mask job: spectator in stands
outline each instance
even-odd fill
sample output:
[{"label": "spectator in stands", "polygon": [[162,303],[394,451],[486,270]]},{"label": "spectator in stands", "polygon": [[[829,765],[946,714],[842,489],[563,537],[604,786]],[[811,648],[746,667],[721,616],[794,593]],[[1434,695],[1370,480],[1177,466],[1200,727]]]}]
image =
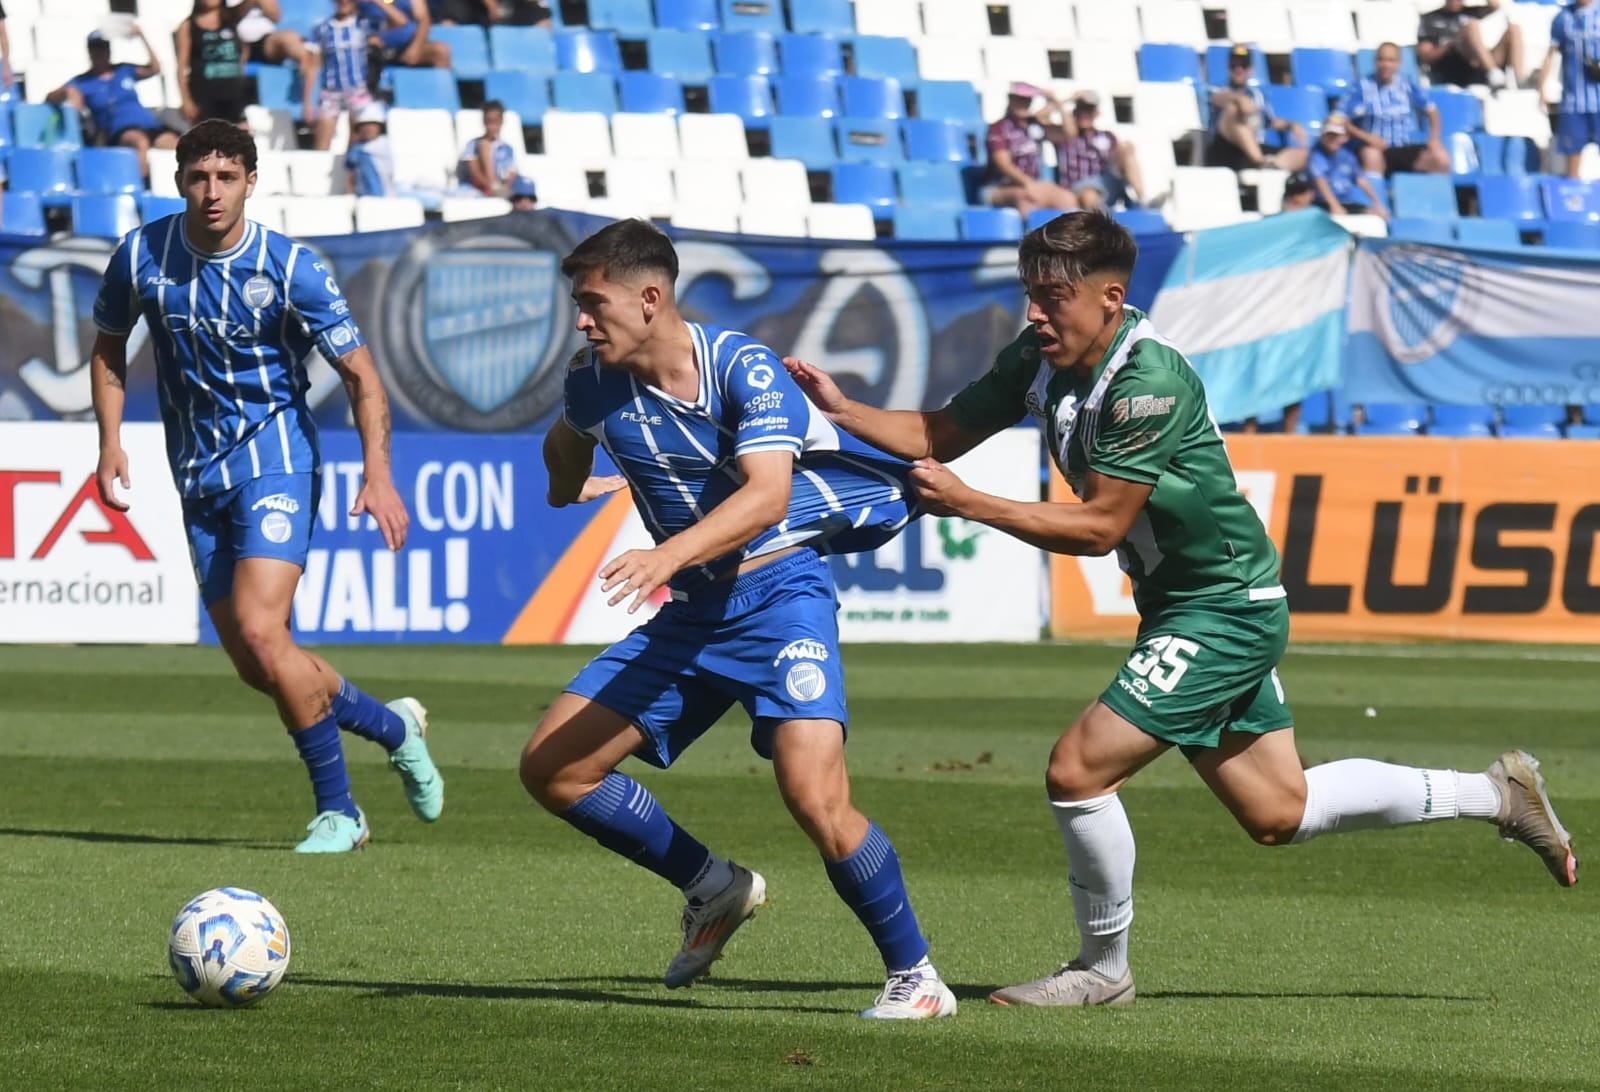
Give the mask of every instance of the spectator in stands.
[{"label": "spectator in stands", "polygon": [[[1367,171],[1384,176],[1398,172],[1449,173],[1451,162],[1442,142],[1440,113],[1427,93],[1413,78],[1400,74],[1401,58],[1399,46],[1387,41],[1376,50],[1374,74],[1359,80],[1343,97],[1338,111],[1348,118],[1350,135],[1361,145],[1360,160]],[[1416,143],[1411,136],[1417,123],[1425,120],[1428,130],[1425,143]]]},{"label": "spectator in stands", "polygon": [[1315,186],[1309,174],[1303,170],[1289,175],[1285,182],[1280,212],[1291,212],[1313,207],[1315,195]]},{"label": "spectator in stands", "polygon": [[[1251,82],[1253,75],[1253,55],[1249,46],[1237,45],[1230,51],[1228,63],[1228,85],[1210,89],[1209,98],[1212,111],[1209,141],[1205,152],[1207,164],[1223,166],[1236,170],[1265,167],[1294,171],[1304,168],[1308,157],[1308,134],[1299,123],[1275,117],[1260,88]],[[1273,153],[1266,152],[1262,139],[1267,130],[1288,134],[1290,145]]]},{"label": "spectator in stands", "polygon": [[[452,59],[448,44],[429,40],[432,17],[426,0],[359,0],[360,12],[378,24],[389,18],[389,23],[379,34],[384,66],[451,68]],[[404,16],[399,23],[393,21],[392,14],[397,12]]]},{"label": "spectator in stands", "polygon": [[370,101],[354,113],[350,144],[345,160],[348,177],[348,191],[359,196],[395,196],[393,154],[386,131],[386,109],[381,102]]},{"label": "spectator in stands", "polygon": [[489,26],[500,20],[500,10],[495,0],[428,0],[429,11],[434,23],[438,25],[474,25]]},{"label": "spectator in stands", "polygon": [[339,113],[347,111],[353,116],[372,101],[369,72],[369,39],[374,39],[383,26],[401,26],[405,17],[393,6],[386,7],[386,24],[377,23],[359,13],[357,0],[336,0],[333,16],[316,24],[305,44],[308,59],[303,69],[304,86],[303,109],[306,122],[312,126],[314,148],[326,151],[331,145]]},{"label": "spectator in stands", "polygon": [[526,211],[535,209],[537,205],[537,193],[534,179],[524,176],[517,176],[511,184],[509,195],[513,211]]},{"label": "spectator in stands", "polygon": [[[1060,140],[1065,134],[1058,124],[1062,105],[1053,94],[1025,83],[1013,83],[1010,89],[1006,114],[988,127],[986,143],[990,160],[979,200],[991,205],[1015,207],[1024,218],[1038,208],[1075,209],[1078,203],[1071,192],[1052,182],[1041,178],[1040,140],[1047,136]],[[1033,114],[1033,101],[1041,95],[1047,100],[1046,110],[1039,115]],[[1053,119],[1047,134],[1045,123],[1046,119]]]},{"label": "spectator in stands", "polygon": [[1315,189],[1315,203],[1335,215],[1350,213],[1371,213],[1387,220],[1387,211],[1364,170],[1359,156],[1352,146],[1347,118],[1337,113],[1327,117],[1317,144],[1310,152],[1308,172]]},{"label": "spectator in stands", "polygon": [[1065,139],[1056,144],[1060,183],[1072,193],[1082,209],[1090,210],[1118,204],[1138,206],[1143,189],[1143,181],[1135,149],[1131,143],[1120,143],[1115,134],[1098,128],[1099,99],[1094,92],[1082,92],[1074,99],[1070,119],[1065,126]]},{"label": "spectator in stands", "polygon": [[255,6],[256,0],[247,0],[236,7],[226,7],[222,0],[195,0],[189,17],[177,26],[174,36],[182,114],[190,123],[214,118],[242,125],[251,94],[244,70],[248,51],[238,33],[238,25]]},{"label": "spectator in stands", "polygon": [[239,38],[250,50],[250,60],[272,64],[293,63],[303,71],[308,59],[304,41],[297,31],[277,28],[276,22],[281,18],[281,8],[276,0],[228,0],[229,7],[246,7],[246,13],[239,21],[236,28]]},{"label": "spectator in stands", "polygon": [[1520,84],[1526,76],[1522,58],[1522,40],[1520,27],[1508,19],[1504,30],[1492,46],[1485,42],[1481,19],[1501,8],[1503,0],[1488,0],[1484,5],[1467,7],[1463,0],[1444,0],[1444,7],[1421,15],[1418,33],[1417,55],[1433,85],[1452,84],[1460,86],[1485,85],[1498,89],[1506,85],[1508,68],[1514,84]]},{"label": "spectator in stands", "polygon": [[500,139],[505,117],[505,108],[499,100],[489,100],[482,108],[484,135],[467,142],[462,152],[457,168],[458,182],[483,196],[507,196],[512,182],[516,176],[516,154],[512,146]]},{"label": "spectator in stands", "polygon": [[6,23],[6,16],[3,2],[0,2],[0,91],[12,87],[13,77],[10,60],[10,46]]},{"label": "spectator in stands", "polygon": [[1551,49],[1540,69],[1537,86],[1542,88],[1557,57],[1561,60],[1561,95],[1556,130],[1556,148],[1567,160],[1567,178],[1578,179],[1581,153],[1588,144],[1600,142],[1600,7],[1591,0],[1574,0],[1555,16],[1551,28]]},{"label": "spectator in stands", "polygon": [[137,82],[160,74],[160,64],[139,27],[133,24],[129,32],[145,46],[149,61],[146,65],[111,64],[111,42],[97,30],[87,38],[90,69],[47,94],[46,102],[56,105],[67,104],[81,113],[87,113],[98,144],[130,147],[137,153],[141,174],[148,179],[147,153],[150,147],[174,148],[179,135],[162,125],[156,116],[138,99]]}]

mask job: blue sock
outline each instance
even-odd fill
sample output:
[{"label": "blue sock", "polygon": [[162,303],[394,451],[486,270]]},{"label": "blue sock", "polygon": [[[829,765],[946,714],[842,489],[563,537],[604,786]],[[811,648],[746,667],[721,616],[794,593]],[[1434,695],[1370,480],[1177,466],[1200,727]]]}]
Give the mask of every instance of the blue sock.
[{"label": "blue sock", "polygon": [[407,733],[405,722],[395,711],[341,678],[340,686],[331,703],[333,715],[341,728],[378,743],[391,753],[405,742]]},{"label": "blue sock", "polygon": [[613,771],[593,790],[562,814],[561,818],[612,851],[647,868],[680,889],[690,886],[712,858],[708,850],[669,818],[647,789],[626,775]]},{"label": "blue sock", "polygon": [[921,933],[907,895],[897,854],[886,835],[873,823],[860,847],[843,860],[825,862],[827,873],[836,891],[868,930],[890,973],[912,968],[928,954],[929,948]]},{"label": "blue sock", "polygon": [[332,715],[311,726],[290,734],[311,778],[318,813],[336,810],[352,818],[357,818],[357,809],[350,792],[350,784],[342,750],[338,724]]}]

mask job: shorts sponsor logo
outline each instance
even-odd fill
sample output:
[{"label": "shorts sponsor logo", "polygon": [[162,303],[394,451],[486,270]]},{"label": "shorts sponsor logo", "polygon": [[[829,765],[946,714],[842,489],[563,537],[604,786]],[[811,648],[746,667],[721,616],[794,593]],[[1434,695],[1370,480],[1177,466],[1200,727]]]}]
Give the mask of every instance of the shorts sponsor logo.
[{"label": "shorts sponsor logo", "polygon": [[252,309],[261,310],[271,305],[274,301],[276,293],[272,283],[269,279],[261,275],[254,275],[246,281],[241,290],[241,295],[244,300]]},{"label": "shorts sponsor logo", "polygon": [[261,520],[260,529],[263,536],[269,541],[275,544],[282,544],[288,541],[293,532],[293,525],[289,516],[280,511],[269,511]]},{"label": "shorts sponsor logo", "polygon": [[[1117,681],[1118,685],[1136,701],[1147,708],[1151,707],[1151,700],[1143,691],[1147,686],[1138,686],[1118,676]],[[1134,681],[1138,683],[1144,683],[1143,679]]]},{"label": "shorts sponsor logo", "polygon": [[794,700],[802,702],[812,702],[822,697],[826,689],[826,677],[823,671],[817,664],[809,662],[801,662],[795,664],[789,669],[785,678],[785,689]]},{"label": "shorts sponsor logo", "polygon": [[288,494],[278,493],[259,498],[251,507],[252,511],[265,508],[273,511],[294,514],[300,510],[300,503]]},{"label": "shorts sponsor logo", "polygon": [[773,662],[773,666],[780,666],[785,660],[808,660],[826,662],[829,658],[829,650],[826,644],[814,638],[805,638],[791,642],[783,648]]}]

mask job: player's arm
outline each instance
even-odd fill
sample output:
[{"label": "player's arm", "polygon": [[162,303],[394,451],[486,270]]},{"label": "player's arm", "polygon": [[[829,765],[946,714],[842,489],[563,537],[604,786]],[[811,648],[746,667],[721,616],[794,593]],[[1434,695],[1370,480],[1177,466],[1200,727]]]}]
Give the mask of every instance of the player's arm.
[{"label": "player's arm", "polygon": [[912,483],[925,507],[937,514],[955,515],[996,528],[1044,551],[1069,555],[1096,556],[1108,553],[1124,540],[1154,488],[1151,484],[1131,481],[1092,471],[1087,474],[1082,503],[1024,502],[988,494],[965,485],[948,468],[932,460],[922,460],[912,472]]},{"label": "player's arm", "polygon": [[547,501],[551,507],[563,507],[575,503],[585,503],[624,488],[628,483],[620,475],[593,475],[595,439],[576,428],[563,417],[554,423],[546,434],[543,446],[543,454],[548,478]]},{"label": "player's arm", "polygon": [[409,520],[407,510],[393,483],[390,447],[392,428],[387,397],[368,348],[361,344],[337,358],[334,363],[350,402],[363,453],[364,481],[351,510],[351,516],[366,512],[374,517],[391,551],[404,546]]},{"label": "player's arm", "polygon": [[1007,425],[1015,423],[1014,419],[992,428],[957,423],[949,406],[933,412],[884,410],[847,398],[829,376],[813,365],[796,358],[784,358],[783,365],[802,391],[833,424],[854,436],[886,452],[908,460],[930,458],[952,462]]},{"label": "player's arm", "polygon": [[99,457],[96,480],[101,499],[107,506],[119,511],[126,511],[129,505],[116,495],[118,482],[125,490],[131,486],[127,456],[120,442],[120,429],[124,412],[127,363],[126,356],[128,333],[113,333],[102,330],[98,333],[91,353],[90,374],[92,403],[99,434]]}]

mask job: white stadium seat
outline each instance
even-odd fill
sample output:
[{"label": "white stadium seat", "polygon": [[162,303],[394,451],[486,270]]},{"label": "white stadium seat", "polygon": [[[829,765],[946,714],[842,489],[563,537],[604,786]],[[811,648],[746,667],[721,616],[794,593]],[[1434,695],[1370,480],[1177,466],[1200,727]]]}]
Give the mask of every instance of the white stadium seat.
[{"label": "white stadium seat", "polygon": [[1009,7],[1012,37],[1036,42],[1048,49],[1061,50],[1070,48],[1077,36],[1072,7],[1066,0],[1014,0]]},{"label": "white stadium seat", "polygon": [[1281,212],[1284,192],[1289,172],[1275,169],[1259,168],[1239,171],[1240,182],[1246,186],[1254,186],[1257,196],[1257,209],[1263,215],[1271,215]]},{"label": "white stadium seat", "polygon": [[258,153],[257,164],[257,178],[255,192],[264,196],[290,195],[292,191],[289,163],[280,152]]},{"label": "white stadium seat", "polygon": [[1294,44],[1300,46],[1339,48],[1353,51],[1357,46],[1355,24],[1350,4],[1342,0],[1289,0],[1288,13]]},{"label": "white stadium seat", "polygon": [[1140,196],[1147,203],[1159,201],[1171,195],[1176,165],[1173,145],[1159,126],[1151,128],[1136,125],[1117,128],[1118,139],[1133,143],[1146,190]]},{"label": "white stadium seat", "polygon": [[1140,6],[1143,41],[1155,43],[1184,44],[1202,51],[1208,44],[1203,8],[1199,0],[1143,0]]},{"label": "white stadium seat", "polygon": [[348,172],[343,165],[343,158],[329,151],[321,151],[296,149],[277,153],[287,161],[291,183],[291,193],[302,196],[318,196],[344,193],[347,189]]},{"label": "white stadium seat", "polygon": [[509,200],[496,197],[467,197],[451,196],[441,200],[440,210],[442,221],[449,222],[490,218],[507,214],[513,210]]},{"label": "white stadium seat", "polygon": [[1103,42],[1079,41],[1072,50],[1072,62],[1074,81],[1091,87],[1106,88],[1115,93],[1129,94],[1139,81],[1136,54],[1132,48],[1115,47]]},{"label": "white stadium seat", "polygon": [[1077,23],[1077,37],[1080,43],[1086,41],[1122,44],[1136,50],[1142,35],[1137,7],[1132,3],[1101,0],[1078,0],[1076,5]]},{"label": "white stadium seat", "polygon": [[1176,230],[1185,231],[1229,225],[1244,220],[1239,197],[1238,178],[1233,170],[1223,167],[1177,167],[1174,172],[1174,186],[1173,197],[1165,211],[1169,221]]},{"label": "white stadium seat", "polygon": [[929,36],[944,36],[961,37],[980,42],[990,36],[990,25],[985,0],[921,0],[923,32]]},{"label": "white stadium seat", "polygon": [[561,209],[580,209],[591,200],[586,170],[581,166],[567,160],[545,155],[530,155],[520,158],[519,173],[534,180],[538,194],[538,202],[541,207]]},{"label": "white stadium seat", "polygon": [[619,160],[613,161],[605,170],[606,199],[642,210],[650,217],[664,217],[670,215],[677,203],[671,170],[667,164],[657,161]]},{"label": "white stadium seat", "polygon": [[735,234],[739,229],[738,206],[723,206],[699,204],[678,205],[671,214],[670,221],[674,227],[689,230]]},{"label": "white stadium seat", "polygon": [[813,238],[843,240],[871,241],[876,238],[876,227],[871,209],[867,205],[853,204],[828,204],[818,203],[810,206],[807,215],[808,234]]},{"label": "white stadium seat", "polygon": [[1172,141],[1203,128],[1196,87],[1185,83],[1139,82],[1133,93],[1133,119],[1141,128],[1161,133],[1167,141]]},{"label": "white stadium seat", "polygon": [[674,189],[680,206],[695,206],[736,210],[745,202],[737,164],[721,162],[684,161],[673,166]]},{"label": "white stadium seat", "polygon": [[924,39],[917,47],[918,72],[922,79],[939,80],[967,80],[975,82],[984,79],[984,63],[981,47],[984,40],[942,37]]},{"label": "white stadium seat", "polygon": [[811,199],[808,174],[804,164],[798,160],[779,158],[753,158],[740,165],[745,207],[779,208],[809,205]]},{"label": "white stadium seat", "polygon": [[597,112],[586,112],[550,110],[543,116],[542,125],[545,156],[561,159],[590,171],[603,171],[612,158],[612,148],[610,128],[605,115]]},{"label": "white stadium seat", "polygon": [[350,234],[354,229],[355,198],[349,195],[321,197],[298,197],[282,204],[284,232],[293,237],[337,236]]},{"label": "white stadium seat", "polygon": [[807,219],[808,205],[746,205],[739,214],[739,229],[743,234],[764,236],[804,238],[807,234]]},{"label": "white stadium seat", "polygon": [[360,232],[403,229],[422,226],[426,220],[422,204],[414,198],[402,196],[389,197],[373,196],[361,196],[356,199],[354,217],[355,229]]},{"label": "white stadium seat", "polygon": [[1416,44],[1419,19],[1417,11],[1410,3],[1393,0],[1356,0],[1354,9],[1357,35],[1362,45],[1373,48],[1386,41],[1404,46]]},{"label": "white stadium seat", "polygon": [[394,108],[387,112],[387,132],[394,154],[394,179],[397,189],[418,191],[441,191],[452,188],[458,151],[454,146],[454,118],[450,112],[440,109],[412,109]]},{"label": "white stadium seat", "polygon": [[1529,137],[1542,149],[1550,143],[1551,131],[1549,114],[1540,106],[1539,92],[1535,90],[1506,90],[1483,101],[1484,131],[1496,135]]},{"label": "white stadium seat", "polygon": [[1226,0],[1225,9],[1228,36],[1232,41],[1253,43],[1267,52],[1287,52],[1294,44],[1293,34],[1286,8],[1277,0]]},{"label": "white stadium seat", "polygon": [[681,156],[676,118],[672,114],[660,113],[645,114],[620,112],[611,116],[612,145],[619,156],[634,160],[675,161]]},{"label": "white stadium seat", "polygon": [[1042,86],[1049,84],[1053,77],[1046,50],[1036,42],[1017,38],[999,37],[987,39],[982,48],[984,66],[989,80],[1018,80]]},{"label": "white stadium seat", "polygon": [[678,119],[681,154],[684,159],[714,161],[743,161],[750,157],[742,118],[734,114],[682,114]]},{"label": "white stadium seat", "polygon": [[271,230],[282,233],[284,229],[284,213],[285,199],[277,197],[253,196],[247,200],[245,211],[247,218],[261,224]]},{"label": "white stadium seat", "polygon": [[855,3],[856,34],[881,36],[906,37],[915,40],[921,37],[923,33],[919,0],[869,0]]},{"label": "white stadium seat", "polygon": [[150,173],[149,184],[151,193],[158,196],[176,197],[180,195],[176,181],[176,149],[150,148],[147,153],[147,165]]}]

